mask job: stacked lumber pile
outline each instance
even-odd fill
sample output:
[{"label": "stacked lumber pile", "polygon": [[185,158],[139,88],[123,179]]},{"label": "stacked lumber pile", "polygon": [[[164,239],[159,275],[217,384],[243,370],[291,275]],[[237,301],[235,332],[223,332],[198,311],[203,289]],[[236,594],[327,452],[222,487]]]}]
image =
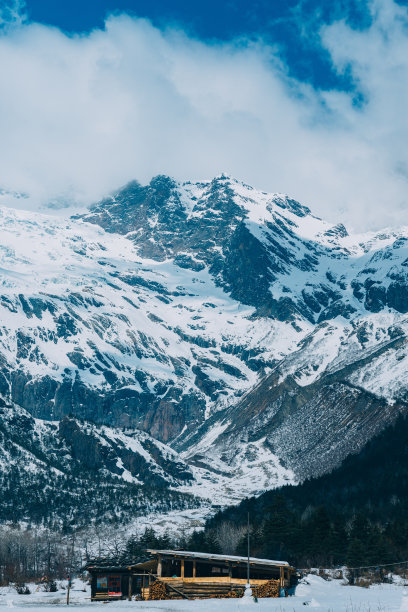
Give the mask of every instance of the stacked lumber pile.
[{"label": "stacked lumber pile", "polygon": [[222,583],[216,582],[200,582],[188,583],[184,583],[183,592],[189,599],[210,598],[224,598],[237,597],[242,596],[238,593],[243,593],[243,589],[241,589],[231,586],[229,582]]},{"label": "stacked lumber pile", "polygon": [[[235,587],[231,588],[230,584],[210,583],[185,583],[184,585],[180,583],[168,585],[160,580],[156,580],[149,588],[148,599],[153,600],[179,599],[183,597],[187,599],[214,598],[220,599],[225,598],[239,598],[243,596],[244,592],[244,588]],[[253,595],[258,598],[279,597],[280,591],[280,580],[271,580],[261,585],[252,587]]]},{"label": "stacked lumber pile", "polygon": [[148,599],[151,600],[164,600],[169,598],[167,592],[166,585],[162,582],[159,580],[157,580],[150,586],[149,591]]},{"label": "stacked lumber pile", "polygon": [[239,589],[237,590],[233,590],[219,594],[216,595],[211,598],[239,598],[243,597],[244,591],[243,589]]},{"label": "stacked lumber pile", "polygon": [[273,597],[279,597],[280,591],[280,580],[269,580],[269,581],[259,586],[253,587],[253,595],[258,598]]}]

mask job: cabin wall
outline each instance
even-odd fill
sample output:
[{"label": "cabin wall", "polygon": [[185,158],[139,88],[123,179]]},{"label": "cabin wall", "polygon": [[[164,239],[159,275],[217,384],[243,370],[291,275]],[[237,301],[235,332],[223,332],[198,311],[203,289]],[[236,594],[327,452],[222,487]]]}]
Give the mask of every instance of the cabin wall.
[{"label": "cabin wall", "polygon": [[[102,568],[97,570],[89,570],[91,577],[91,599],[95,600],[126,599],[129,597],[129,581],[131,581],[131,596],[138,595],[142,595],[143,589],[148,588],[149,584],[156,579],[151,574],[142,572],[138,573],[132,569],[109,570],[107,571]],[[120,576],[120,590],[116,596],[114,592],[110,592],[108,588],[101,588],[101,584],[106,582],[107,587],[114,582],[118,582],[111,580]],[[102,581],[101,578],[107,579]]]},{"label": "cabin wall", "polygon": [[103,600],[104,595],[106,599],[122,599],[128,597],[129,583],[129,572],[117,571],[105,571],[102,569],[91,573],[91,599],[98,599]]}]

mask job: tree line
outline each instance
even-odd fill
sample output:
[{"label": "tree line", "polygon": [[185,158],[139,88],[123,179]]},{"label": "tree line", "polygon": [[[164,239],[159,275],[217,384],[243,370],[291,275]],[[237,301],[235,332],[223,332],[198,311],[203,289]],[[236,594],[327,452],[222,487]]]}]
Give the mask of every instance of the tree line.
[{"label": "tree line", "polygon": [[[147,548],[175,548],[200,552],[246,555],[247,519],[250,515],[251,556],[288,561],[297,568],[377,565],[408,560],[408,420],[401,416],[396,422],[367,444],[360,453],[345,460],[342,465],[331,473],[296,486],[290,485],[241,502],[218,513],[207,522],[204,529],[189,534],[181,532],[178,536],[155,533],[153,529],[141,529],[128,537],[125,528],[135,516],[128,489],[122,498],[120,487],[105,487],[105,494],[112,495],[111,519],[100,521],[94,519],[104,514],[97,506],[103,502],[104,489],[102,481],[96,499],[97,508],[87,514],[87,508],[92,502],[92,491],[81,499],[78,494],[84,490],[72,479],[71,483],[64,481],[65,488],[50,510],[47,521],[39,509],[38,522],[34,520],[23,529],[16,522],[0,527],[0,583],[38,579],[45,575],[60,579],[77,572],[93,559],[128,560],[136,561],[145,558]],[[2,512],[11,517],[11,501],[15,499],[17,511],[21,508],[20,520],[26,517],[27,501],[40,508],[48,498],[35,502],[35,492],[44,492],[44,482],[42,487],[26,490],[26,497],[11,488],[0,494],[6,502]],[[72,520],[60,521],[56,509],[65,508]],[[181,502],[175,497],[174,506]],[[82,508],[82,519],[78,519]]]},{"label": "tree line", "polygon": [[[297,486],[289,485],[265,493],[259,497],[244,500],[237,506],[228,508],[220,512],[207,522],[204,532],[195,534],[190,544],[198,550],[199,546],[207,550],[212,547],[216,553],[214,536],[223,524],[229,523],[237,529],[245,527],[249,511],[251,526],[251,553],[256,556],[288,561],[300,568],[320,566],[332,567],[344,564],[353,567],[391,563],[408,560],[408,418],[400,416],[397,421],[368,443],[358,455],[348,457],[339,468],[326,475],[309,480]],[[234,550],[238,554],[246,552],[246,542],[242,538]]]}]

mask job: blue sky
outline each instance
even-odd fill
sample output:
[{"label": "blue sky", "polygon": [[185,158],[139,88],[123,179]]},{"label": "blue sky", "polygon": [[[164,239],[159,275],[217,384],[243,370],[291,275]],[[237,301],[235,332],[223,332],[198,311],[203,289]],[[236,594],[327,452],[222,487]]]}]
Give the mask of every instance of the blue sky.
[{"label": "blue sky", "polygon": [[161,172],[182,180],[201,180],[225,172],[266,191],[287,193],[311,207],[317,215],[364,230],[408,223],[408,0],[230,0],[223,2],[212,0],[98,0],[0,0],[0,204],[25,208],[86,206],[133,178],[145,182]]},{"label": "blue sky", "polygon": [[107,14],[123,11],[136,16],[148,18],[158,27],[178,24],[192,35],[204,40],[228,40],[238,37],[261,37],[270,43],[279,45],[283,57],[293,75],[298,78],[310,82],[317,87],[351,89],[353,85],[349,75],[338,75],[333,71],[329,56],[319,43],[316,34],[320,26],[343,18],[354,28],[365,28],[370,24],[371,18],[366,2],[361,0],[223,0],[112,0],[72,0],[68,1],[42,0],[27,0],[27,11],[31,20],[54,25],[71,32],[88,31],[96,27],[102,27]]}]

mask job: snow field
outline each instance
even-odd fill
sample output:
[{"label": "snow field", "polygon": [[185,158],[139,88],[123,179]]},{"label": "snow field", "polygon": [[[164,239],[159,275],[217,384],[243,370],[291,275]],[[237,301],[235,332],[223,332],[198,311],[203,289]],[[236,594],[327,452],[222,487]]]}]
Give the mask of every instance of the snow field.
[{"label": "snow field", "polygon": [[[261,599],[256,603],[252,601],[236,600],[188,600],[133,602],[123,601],[106,603],[100,602],[90,602],[89,586],[83,592],[83,583],[79,580],[74,580],[70,601],[72,607],[79,611],[93,609],[97,612],[104,607],[108,610],[124,610],[168,612],[237,612],[261,610],[275,612],[301,612],[310,608],[318,609],[322,612],[408,612],[408,588],[400,584],[382,584],[364,588],[345,585],[341,580],[328,581],[311,574],[297,587],[295,597],[272,599]],[[0,592],[0,607],[24,610],[28,609],[35,612],[47,609],[66,608],[66,591],[60,590],[56,593],[34,592],[30,595],[17,595],[12,587],[1,587]],[[34,589],[34,585],[29,586]]]}]

